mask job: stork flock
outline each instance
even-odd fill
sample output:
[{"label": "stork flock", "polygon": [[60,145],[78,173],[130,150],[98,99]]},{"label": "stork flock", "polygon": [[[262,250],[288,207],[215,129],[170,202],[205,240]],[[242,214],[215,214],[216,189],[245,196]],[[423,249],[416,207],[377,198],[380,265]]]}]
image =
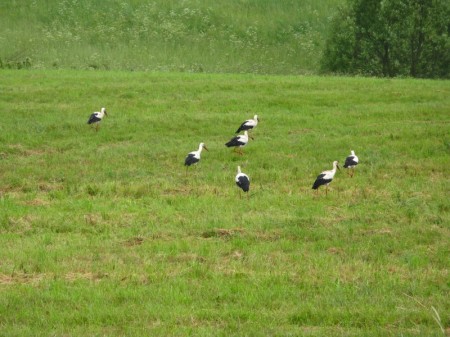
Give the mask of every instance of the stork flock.
[{"label": "stork flock", "polygon": [[[235,151],[237,150],[240,155],[244,155],[241,148],[248,144],[249,138],[254,139],[253,137],[249,135],[249,131],[255,128],[258,124],[259,120],[256,114],[253,119],[248,119],[241,124],[235,133],[238,133],[244,130],[244,134],[238,135],[229,140],[224,146],[233,147]],[[328,194],[328,186],[333,180],[337,169],[340,170],[338,161],[334,161],[332,169],[321,172],[317,177],[313,184],[312,189],[319,191],[318,190],[320,186],[325,186],[325,193]],[[188,153],[185,159],[186,174],[189,166],[197,164],[201,158],[201,153],[203,149],[208,150],[205,143],[201,142],[197,150]],[[249,176],[241,171],[241,167],[237,165],[237,173],[235,177],[235,183],[243,192],[249,192],[250,188],[250,180]],[[351,154],[346,157],[343,167],[347,169],[350,177],[353,177],[355,168],[359,162],[359,158],[352,149]],[[107,114],[107,110],[103,107],[100,112],[95,112],[90,115],[88,122],[88,124],[95,126],[95,130],[98,131],[101,121]]]},{"label": "stork flock", "polygon": [[[230,147],[234,147],[235,150],[238,149],[240,155],[243,155],[242,148],[249,142],[249,137],[253,139],[253,137],[249,136],[248,132],[256,127],[258,123],[258,117],[256,114],[253,119],[245,120],[240,126],[235,133],[238,133],[244,130],[244,134],[236,136],[226,143],[225,142],[225,146]],[[247,174],[241,172],[241,168],[239,165],[237,168],[237,174],[235,177],[235,183],[241,190],[245,192],[249,192],[250,188],[250,179]],[[203,142],[199,146],[198,150],[190,152],[185,159],[185,163],[186,169],[190,166],[199,162],[201,158],[201,153],[203,149],[208,150]]]}]

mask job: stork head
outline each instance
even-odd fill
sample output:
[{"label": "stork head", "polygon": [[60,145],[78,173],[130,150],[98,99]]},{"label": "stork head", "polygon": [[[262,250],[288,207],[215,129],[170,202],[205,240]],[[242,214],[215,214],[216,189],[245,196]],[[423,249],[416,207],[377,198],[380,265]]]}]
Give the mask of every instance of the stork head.
[{"label": "stork head", "polygon": [[256,122],[260,122],[259,121],[258,115],[254,115],[254,119]]},{"label": "stork head", "polygon": [[204,149],[208,151],[209,151],[204,143],[200,143],[200,149]]},{"label": "stork head", "polygon": [[106,115],[107,117],[107,112],[105,108],[103,106],[101,109],[102,114],[103,112],[105,116]]},{"label": "stork head", "polygon": [[339,164],[338,161],[334,161],[333,163],[333,167],[335,167],[340,170],[340,168],[338,164]]},{"label": "stork head", "polygon": [[351,150],[351,155],[355,156],[355,154],[354,150]]}]

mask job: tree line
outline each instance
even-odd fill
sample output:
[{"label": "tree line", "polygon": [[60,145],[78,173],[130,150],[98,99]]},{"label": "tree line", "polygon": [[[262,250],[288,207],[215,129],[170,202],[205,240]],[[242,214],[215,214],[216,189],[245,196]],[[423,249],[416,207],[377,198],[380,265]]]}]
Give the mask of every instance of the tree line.
[{"label": "tree line", "polygon": [[399,76],[406,76],[426,78],[450,78],[450,1],[446,0],[348,0],[345,6],[340,8],[331,23],[331,31],[324,50],[321,65],[323,71],[346,74],[355,74],[390,77]]}]

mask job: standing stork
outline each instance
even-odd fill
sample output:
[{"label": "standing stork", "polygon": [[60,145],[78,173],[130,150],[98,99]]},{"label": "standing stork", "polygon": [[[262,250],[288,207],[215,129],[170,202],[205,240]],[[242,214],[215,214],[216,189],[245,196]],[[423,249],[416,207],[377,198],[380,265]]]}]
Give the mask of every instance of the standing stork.
[{"label": "standing stork", "polygon": [[95,112],[91,114],[87,123],[88,124],[96,125],[95,126],[96,131],[98,131],[100,124],[100,123],[105,115],[107,116],[107,112],[105,108],[103,107],[102,107],[100,112]]},{"label": "standing stork", "polygon": [[338,163],[338,161],[334,161],[333,164],[333,169],[324,171],[320,174],[317,177],[312,187],[312,189],[313,189],[317,190],[320,186],[325,185],[326,187],[326,194],[327,196],[328,186],[330,184],[333,179],[336,172],[336,168],[340,170]]},{"label": "standing stork", "polygon": [[236,185],[240,188],[245,192],[248,192],[250,188],[250,180],[248,176],[244,173],[241,172],[241,169],[239,165],[237,168],[238,172],[235,178]]},{"label": "standing stork", "polygon": [[236,148],[239,148],[239,154],[243,154],[241,148],[247,144],[249,140],[249,138],[248,131],[244,131],[244,135],[240,135],[233,137],[230,141],[225,144],[228,147],[234,147],[236,151]]},{"label": "standing stork", "polygon": [[347,157],[343,166],[344,168],[348,168],[349,169],[348,174],[351,176],[349,177],[353,177],[354,173],[354,168],[358,165],[359,161],[359,158],[356,156],[354,151],[352,149],[351,151],[351,155],[350,155]]},{"label": "standing stork", "polygon": [[186,173],[187,175],[187,168],[190,166],[199,162],[201,157],[201,153],[203,149],[208,150],[204,143],[203,142],[199,144],[199,147],[197,151],[193,151],[189,153],[188,154],[185,159]]},{"label": "standing stork", "polygon": [[251,119],[247,120],[242,123],[235,133],[238,133],[242,131],[250,130],[256,127],[258,123],[258,116],[256,115],[255,114],[253,119]]}]

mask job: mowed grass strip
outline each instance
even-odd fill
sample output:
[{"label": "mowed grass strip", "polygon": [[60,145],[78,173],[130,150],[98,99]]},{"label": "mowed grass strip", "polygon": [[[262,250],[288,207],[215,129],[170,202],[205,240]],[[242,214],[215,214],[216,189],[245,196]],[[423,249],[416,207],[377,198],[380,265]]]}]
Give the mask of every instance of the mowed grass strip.
[{"label": "mowed grass strip", "polygon": [[[448,81],[327,77],[288,77],[244,75],[211,75],[57,71],[0,71],[0,329],[5,336],[99,335],[273,335],[442,336],[448,325],[449,188],[448,173],[449,156],[450,88]],[[317,195],[310,187],[320,171],[331,169],[333,160],[343,161],[353,149],[361,160],[352,179],[342,170],[337,173],[326,197],[322,188]],[[242,157],[224,146],[241,122],[258,114],[261,120]],[[250,198],[240,198],[234,179],[238,164],[251,178]],[[210,151],[203,151],[200,163],[187,171],[183,165],[186,154],[196,149],[204,141]],[[86,124],[89,114],[105,106],[108,114],[97,133]]]}]

